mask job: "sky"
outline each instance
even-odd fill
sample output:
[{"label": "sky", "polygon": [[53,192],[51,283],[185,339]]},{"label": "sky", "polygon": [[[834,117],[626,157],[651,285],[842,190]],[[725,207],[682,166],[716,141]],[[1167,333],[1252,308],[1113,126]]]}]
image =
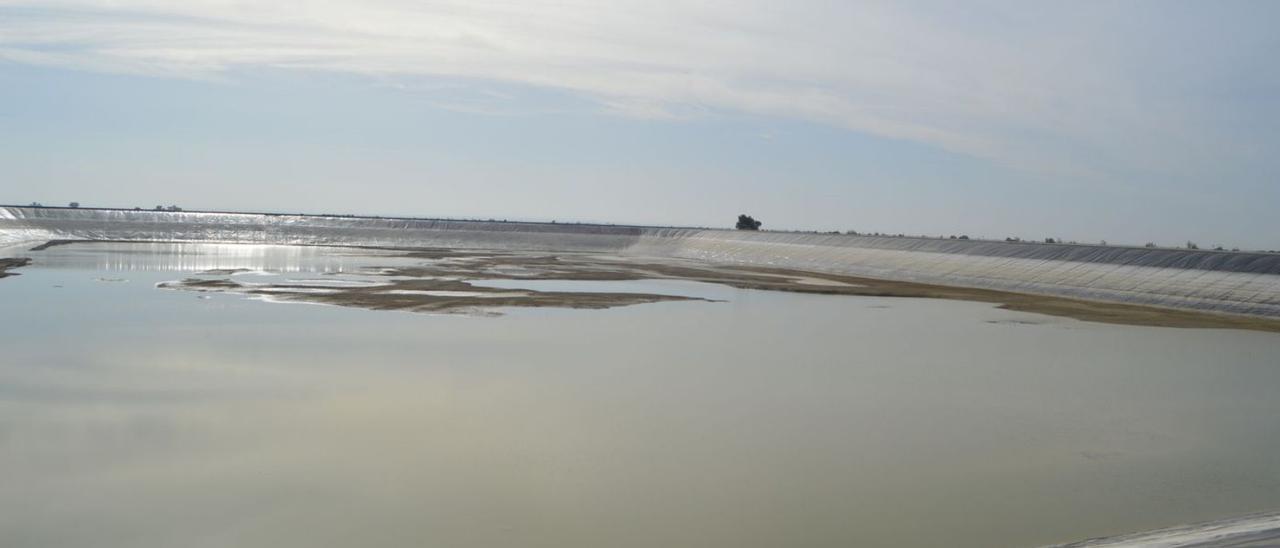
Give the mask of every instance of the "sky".
[{"label": "sky", "polygon": [[856,2],[815,0],[584,1],[234,0],[0,0],[0,203],[134,207],[175,204],[191,209],[346,213],[730,227],[741,212],[763,220],[765,228],[1077,240],[1280,249],[1280,31],[1280,2],[985,2]]}]

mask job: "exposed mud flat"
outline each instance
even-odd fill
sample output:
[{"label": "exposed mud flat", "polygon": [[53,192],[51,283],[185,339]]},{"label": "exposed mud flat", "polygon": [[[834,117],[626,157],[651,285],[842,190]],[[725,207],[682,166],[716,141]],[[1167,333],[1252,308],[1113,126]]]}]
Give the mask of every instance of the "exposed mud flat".
[{"label": "exposed mud flat", "polygon": [[422,278],[389,280],[386,285],[366,286],[338,285],[323,288],[314,284],[273,283],[269,284],[250,284],[228,279],[188,279],[160,284],[160,288],[208,292],[228,292],[265,297],[274,301],[307,302],[377,310],[400,310],[416,312],[431,312],[494,313],[493,309],[508,307],[549,307],[599,309],[638,304],[668,301],[705,300],[691,297],[652,294],[514,291],[474,286],[463,281]]},{"label": "exposed mud flat", "polygon": [[786,269],[713,265],[696,261],[628,258],[595,253],[537,253],[473,250],[426,249],[398,249],[402,257],[424,259],[418,266],[370,267],[357,274],[379,278],[386,282],[352,287],[348,280],[335,278],[331,284],[316,281],[251,284],[231,280],[234,271],[206,271],[199,277],[161,285],[165,288],[270,296],[274,300],[313,302],[379,310],[404,310],[426,312],[462,312],[490,310],[505,307],[544,307],[599,308],[675,300],[706,300],[672,295],[600,292],[557,292],[479,287],[467,280],[526,280],[621,281],[655,279],[673,279],[717,284],[746,289],[833,295],[951,299],[995,303],[1001,308],[1105,323],[1165,327],[1241,329],[1280,332],[1280,320],[1018,293],[986,289],[956,287],[826,274]]},{"label": "exposed mud flat", "polygon": [[16,273],[8,272],[9,270],[22,267],[28,265],[32,260],[28,258],[0,258],[0,278],[4,278],[10,276],[19,275]]},{"label": "exposed mud flat", "polygon": [[361,279],[350,279],[339,274],[323,279],[291,280],[258,283],[235,280],[235,275],[247,273],[246,269],[216,269],[203,271],[185,280],[158,284],[159,288],[204,292],[220,292],[250,295],[273,301],[317,303],[374,310],[399,310],[411,312],[497,314],[498,309],[516,307],[546,307],[596,309],[669,301],[709,301],[698,297],[644,293],[517,290],[472,285],[466,280],[634,280],[646,277],[638,270],[618,267],[621,263],[600,257],[441,250],[413,250],[399,256],[425,260],[422,265],[409,267],[372,266],[351,273]]}]

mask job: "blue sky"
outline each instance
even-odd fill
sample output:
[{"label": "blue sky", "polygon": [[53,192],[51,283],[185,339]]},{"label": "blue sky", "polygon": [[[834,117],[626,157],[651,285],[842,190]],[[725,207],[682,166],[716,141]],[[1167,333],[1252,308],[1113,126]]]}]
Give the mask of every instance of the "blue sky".
[{"label": "blue sky", "polygon": [[126,206],[176,203],[187,207],[721,226],[747,211],[773,228],[1066,238],[1071,240],[1280,248],[1280,32],[1280,4],[1265,2],[986,3],[697,1],[693,2],[411,2],[403,0],[323,0],[269,3],[225,0],[0,0],[0,202]]}]

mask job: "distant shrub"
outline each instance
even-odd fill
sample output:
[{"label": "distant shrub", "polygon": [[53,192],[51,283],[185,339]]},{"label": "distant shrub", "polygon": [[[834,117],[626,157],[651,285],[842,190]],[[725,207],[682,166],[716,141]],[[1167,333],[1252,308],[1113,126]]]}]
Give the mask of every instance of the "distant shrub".
[{"label": "distant shrub", "polygon": [[735,228],[739,230],[759,230],[763,223],[746,214],[739,214]]}]

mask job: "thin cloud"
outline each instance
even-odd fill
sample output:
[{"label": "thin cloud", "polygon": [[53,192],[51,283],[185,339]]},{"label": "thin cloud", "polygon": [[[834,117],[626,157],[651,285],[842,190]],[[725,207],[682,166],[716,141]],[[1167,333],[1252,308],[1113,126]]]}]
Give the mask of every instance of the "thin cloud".
[{"label": "thin cloud", "polygon": [[[841,2],[688,1],[532,2],[316,0],[282,3],[217,0],[150,1],[140,0],[0,0],[0,58],[11,62],[171,78],[226,79],[243,67],[327,71],[393,78],[494,82],[566,91],[589,98],[607,110],[628,116],[674,118],[709,112],[739,112],[802,119],[894,139],[916,142],[1036,171],[1082,176],[1134,170],[1176,171],[1192,164],[1221,160],[1233,144],[1206,137],[1199,104],[1164,95],[1158,109],[1149,104],[1147,92],[1164,84],[1159,77],[1133,70],[1136,60],[1115,46],[1152,38],[1120,36],[1135,14],[1129,8],[1099,8],[1029,17],[1020,3],[1012,10],[977,4],[968,13],[947,12],[948,7],[901,3],[848,5]],[[455,98],[440,102],[486,111],[495,98],[460,102]]]}]

